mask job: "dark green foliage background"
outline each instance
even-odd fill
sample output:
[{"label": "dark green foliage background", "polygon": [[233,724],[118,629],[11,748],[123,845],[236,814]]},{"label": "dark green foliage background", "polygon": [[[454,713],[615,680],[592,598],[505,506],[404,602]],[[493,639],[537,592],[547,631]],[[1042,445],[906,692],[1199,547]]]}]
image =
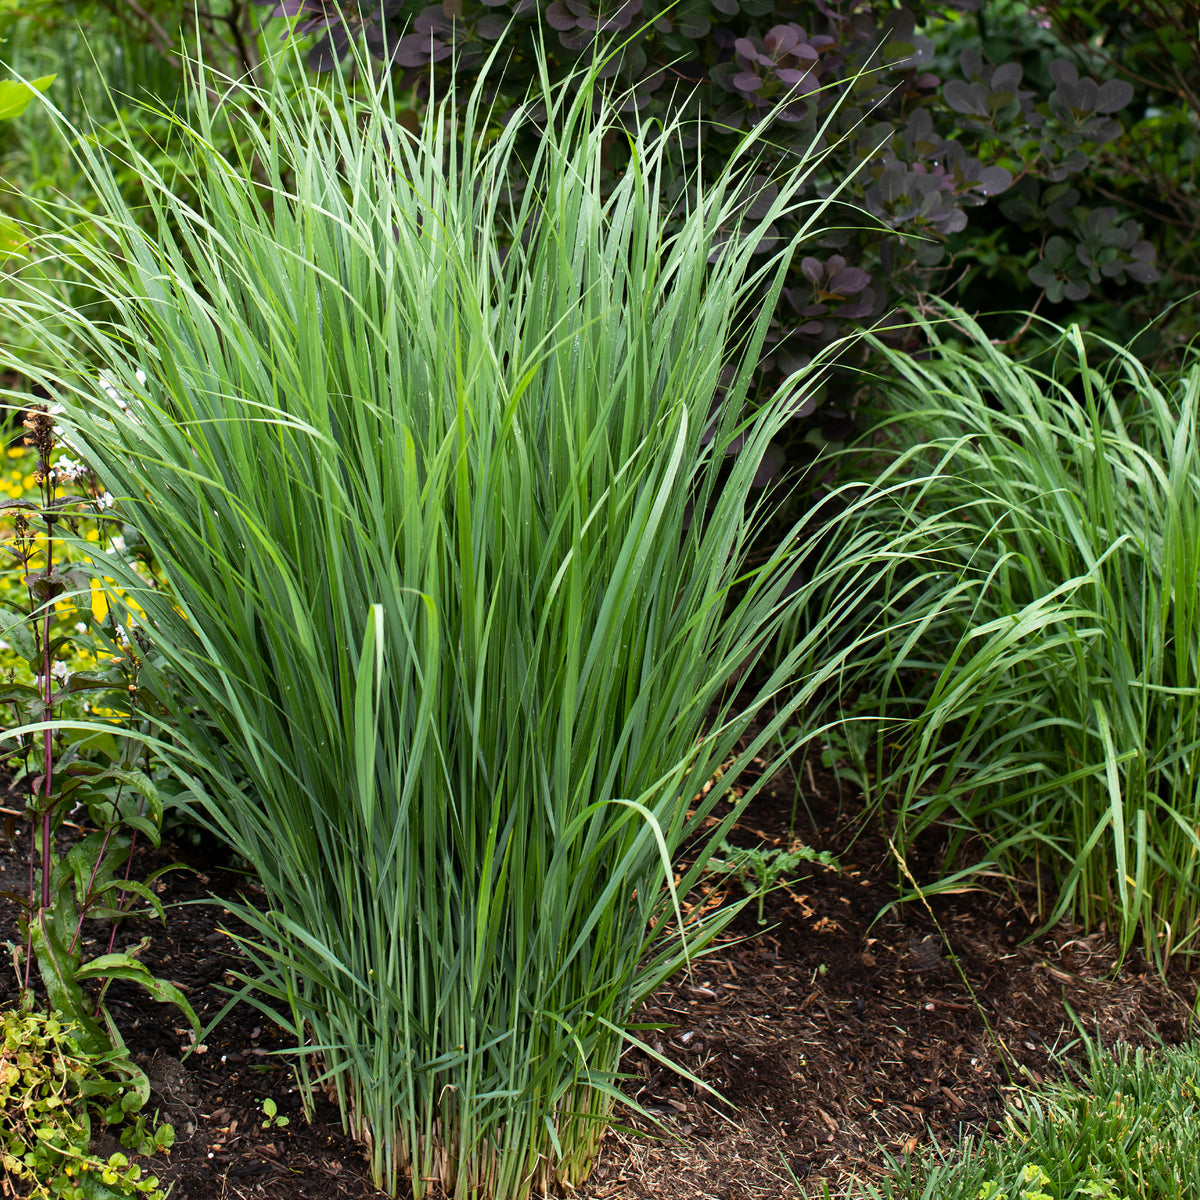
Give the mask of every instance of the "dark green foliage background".
[{"label": "dark green foliage background", "polygon": [[[1191,186],[1196,136],[1197,5],[1168,0],[1031,4],[1010,0],[684,0],[674,4],[653,0],[445,0],[441,5],[284,0],[273,14],[297,18],[295,30],[312,40],[308,59],[315,70],[330,69],[358,36],[421,90],[462,85],[498,42],[507,62],[500,107],[517,102],[534,72],[540,44],[553,78],[589,56],[611,55],[604,68],[619,103],[645,121],[681,107],[696,114],[697,138],[679,163],[681,180],[690,166],[722,163],[743,130],[772,113],[777,116],[763,181],[810,148],[831,148],[811,187],[824,194],[846,181],[844,219],[796,262],[776,318],[763,383],[775,383],[854,329],[884,323],[895,306],[945,296],[983,313],[1039,308],[1059,321],[1079,319],[1125,341],[1172,303],[1184,302],[1195,284],[1196,207]],[[1144,342],[1147,354],[1169,352],[1186,338],[1190,308],[1161,324]],[[797,399],[798,416],[821,411],[827,435],[837,437],[841,408],[819,389]],[[994,336],[1027,335],[1022,316],[991,319]]]},{"label": "dark green foliage background", "polygon": [[[1137,349],[1160,365],[1176,356],[1194,325],[1200,219],[1194,176],[1200,107],[1200,3],[1190,0],[846,0],[450,0],[431,6],[411,0],[225,0],[197,15],[181,0],[30,4],[0,0],[4,57],[29,73],[60,72],[51,97],[69,116],[84,108],[102,128],[142,100],[156,107],[147,132],[169,157],[172,115],[187,116],[180,41],[198,44],[216,68],[263,81],[265,53],[291,27],[318,73],[346,61],[350,40],[366,42],[380,68],[400,71],[418,109],[431,90],[470,86],[486,56],[498,47],[505,64],[496,100],[498,121],[522,99],[542,57],[553,80],[598,55],[611,93],[633,121],[653,121],[680,109],[694,117],[695,136],[680,151],[674,187],[681,190],[691,170],[719,167],[748,128],[773,114],[769,153],[745,197],[750,214],[772,194],[771,178],[814,149],[828,152],[809,182],[814,198],[841,187],[837,217],[794,263],[774,320],[759,385],[769,389],[864,326],[917,349],[892,313],[942,296],[983,315],[990,334],[1036,351],[1037,328],[1022,315],[1032,307],[1060,322],[1078,321]],[[804,460],[806,445],[845,438],[864,388],[834,367],[795,396],[796,437],[777,462]],[[71,185],[69,163],[48,157],[31,129],[4,130],[10,208],[21,214],[20,198]],[[861,364],[865,351],[852,342],[841,353],[842,364]],[[610,157],[614,176],[628,165],[615,144]]]}]

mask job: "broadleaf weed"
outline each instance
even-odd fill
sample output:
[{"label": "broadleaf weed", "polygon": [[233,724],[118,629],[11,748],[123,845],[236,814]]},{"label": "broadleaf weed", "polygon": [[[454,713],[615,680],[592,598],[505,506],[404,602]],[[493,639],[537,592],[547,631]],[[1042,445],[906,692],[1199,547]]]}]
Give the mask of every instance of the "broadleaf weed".
[{"label": "broadleaf weed", "polygon": [[766,893],[783,882],[793,881],[795,869],[803,863],[814,863],[827,868],[838,869],[837,861],[830,851],[817,851],[797,841],[788,846],[746,848],[734,847],[723,839],[718,849],[722,856],[709,859],[707,870],[709,874],[725,874],[734,877],[757,903],[757,917],[759,926],[765,924],[764,911],[764,900]]}]

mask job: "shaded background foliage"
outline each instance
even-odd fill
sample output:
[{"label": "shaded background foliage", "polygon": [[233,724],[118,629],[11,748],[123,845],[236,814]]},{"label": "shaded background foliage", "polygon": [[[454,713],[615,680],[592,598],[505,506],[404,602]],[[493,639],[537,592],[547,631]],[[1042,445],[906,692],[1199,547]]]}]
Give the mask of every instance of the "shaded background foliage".
[{"label": "shaded background foliage", "polygon": [[[270,81],[270,53],[284,24],[270,21],[248,0],[217,0],[197,8],[180,0],[0,0],[0,59],[13,75],[28,79],[54,75],[46,96],[64,117],[100,146],[114,147],[124,123],[137,126],[144,150],[158,168],[172,173],[179,190],[194,193],[197,182],[181,149],[180,127],[188,122],[195,93],[184,50],[199,51],[215,69],[262,83]],[[39,206],[66,197],[95,212],[99,203],[47,111],[35,102],[13,121],[0,123],[0,215],[23,229],[35,229],[43,219]],[[14,276],[58,285],[69,268],[65,261],[52,262],[34,249],[31,254],[3,255],[0,264],[0,297],[15,298]],[[40,351],[24,323],[13,319],[10,308],[0,320],[0,340],[10,348],[20,348],[36,361]],[[138,173],[113,156],[124,193],[141,213],[149,213]],[[85,269],[78,276],[86,284]]]},{"label": "shaded background foliage", "polygon": [[[310,66],[319,73],[346,63],[351,42],[366,44],[380,68],[398,71],[418,108],[432,89],[464,87],[498,44],[506,66],[496,95],[498,119],[519,101],[536,72],[540,46],[552,79],[564,78],[583,59],[610,53],[601,71],[630,120],[652,121],[682,110],[696,132],[680,150],[673,187],[680,189],[690,170],[716,171],[748,128],[774,113],[769,152],[745,200],[749,216],[773,196],[771,178],[815,145],[829,153],[809,182],[815,198],[842,187],[836,218],[795,260],[773,320],[759,383],[767,391],[852,332],[869,326],[916,350],[911,333],[890,327],[895,309],[944,297],[982,314],[989,334],[1035,351],[1041,334],[1020,315],[1031,307],[1060,321],[1076,320],[1126,344],[1168,308],[1137,348],[1157,361],[1177,355],[1193,324],[1200,223],[1194,176],[1200,100],[1200,4],[1193,0],[786,0],[450,0],[431,6],[412,0],[219,0],[195,8],[180,0],[94,0],[40,4],[0,0],[5,57],[29,74],[60,71],[54,98],[69,114],[84,107],[99,131],[127,114],[130,99],[156,106],[148,128],[165,159],[171,154],[171,118],[187,105],[179,43],[186,38],[222,69],[262,79],[269,48],[288,30],[303,39]],[[796,398],[795,434],[774,461],[800,463],[819,445],[848,436],[864,385],[834,367]],[[4,133],[5,177],[23,176],[22,191],[62,188],[65,164],[45,161],[35,129]],[[609,154],[614,179],[625,166],[619,145]],[[865,349],[849,343],[842,360],[861,363]]]},{"label": "shaded background foliage", "polygon": [[[502,37],[506,66],[499,104],[515,102],[533,75],[539,43],[544,43],[552,74],[616,47],[603,69],[622,105],[650,120],[681,108],[695,115],[697,136],[679,165],[714,169],[743,131],[773,111],[778,117],[763,181],[812,145],[831,147],[813,191],[827,193],[846,180],[844,217],[794,263],[763,365],[763,384],[777,383],[848,332],[885,321],[894,306],[944,295],[981,312],[1039,307],[1060,319],[1080,318],[1123,340],[1195,286],[1196,208],[1191,184],[1196,136],[1196,5],[1165,0],[1083,0],[1035,5],[1008,0],[684,0],[675,4],[649,0],[449,0],[427,7],[395,0],[286,0],[270,9],[311,40],[309,63],[317,71],[334,67],[353,39],[362,38],[379,61],[404,72],[419,91],[461,85]],[[798,397],[797,416],[817,416],[824,440],[842,435],[848,399],[837,386]],[[1158,328],[1146,344],[1149,352],[1168,350],[1186,337],[1186,317]],[[1027,335],[1020,318],[992,317],[993,336]]]}]

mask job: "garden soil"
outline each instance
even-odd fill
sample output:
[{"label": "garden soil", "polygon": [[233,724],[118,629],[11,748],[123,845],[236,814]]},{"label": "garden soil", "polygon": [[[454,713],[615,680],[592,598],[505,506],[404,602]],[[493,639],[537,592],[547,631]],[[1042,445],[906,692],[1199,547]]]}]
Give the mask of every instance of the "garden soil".
[{"label": "garden soil", "polygon": [[[740,1200],[858,1192],[857,1181],[879,1180],[892,1162],[935,1145],[946,1149],[965,1135],[995,1136],[1004,1128],[1006,1106],[1020,1103],[1020,1088],[1058,1074],[1064,1049],[1077,1037],[1069,1012],[1105,1042],[1176,1043],[1187,1037],[1197,985],[1181,972],[1163,981],[1134,954],[1119,968],[1111,940],[1064,925],[1037,937],[1019,903],[1004,891],[968,890],[894,908],[899,872],[888,842],[870,829],[854,838],[851,804],[833,777],[807,766],[772,781],[744,816],[731,840],[742,847],[787,847],[795,837],[839,856],[840,871],[808,866],[766,900],[764,927],[749,904],[717,950],[653,996],[638,1019],[663,1027],[643,1036],[714,1090],[699,1089],[636,1050],[625,1055],[626,1093],[660,1124],[635,1116],[607,1135],[591,1179],[576,1193],[578,1200]],[[169,1158],[152,1161],[174,1200],[363,1200],[384,1195],[370,1185],[360,1151],[342,1132],[335,1109],[322,1098],[308,1124],[280,1033],[250,1005],[239,1004],[192,1054],[182,1056],[190,1039],[176,1012],[119,983],[110,991],[112,1012],[153,1085],[152,1105],[173,1122],[178,1138]],[[190,866],[159,881],[169,922],[123,929],[122,943],[151,936],[146,965],[185,988],[203,1024],[219,1011],[240,962],[229,916],[210,897],[256,891],[218,852],[180,839],[144,868],[177,858]],[[0,851],[0,891],[25,889],[25,838],[19,853],[6,843]],[[738,885],[725,879],[688,898],[696,905],[738,895]],[[0,941],[16,939],[15,906],[0,900]],[[14,973],[0,970],[0,1008],[17,1001]],[[263,1125],[265,1099],[274,1100],[287,1126]],[[0,808],[21,811],[21,797],[0,791]],[[932,858],[907,864],[920,879]]]}]

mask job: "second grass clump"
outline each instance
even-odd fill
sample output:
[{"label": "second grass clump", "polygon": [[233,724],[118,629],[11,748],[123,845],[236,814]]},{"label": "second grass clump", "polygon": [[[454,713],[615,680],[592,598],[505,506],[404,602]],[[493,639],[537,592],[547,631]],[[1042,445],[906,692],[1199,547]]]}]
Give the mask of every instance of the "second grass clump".
[{"label": "second grass clump", "polygon": [[1067,914],[1092,930],[1105,923],[1125,952],[1137,942],[1156,963],[1196,955],[1200,913],[1200,445],[1200,365],[1193,360],[1172,378],[1155,378],[1126,349],[1087,338],[1078,327],[1058,331],[1043,368],[1008,358],[965,314],[955,312],[952,328],[925,325],[933,350],[921,360],[888,350],[891,413],[860,453],[870,472],[891,451],[871,518],[880,529],[919,531],[920,554],[899,565],[879,604],[892,618],[870,689],[859,696],[862,711],[908,722],[900,739],[885,730],[874,766],[878,797],[895,804],[901,851],[935,823],[950,835],[948,861],[965,875],[983,869],[1037,883],[1036,910],[1050,923]]}]

